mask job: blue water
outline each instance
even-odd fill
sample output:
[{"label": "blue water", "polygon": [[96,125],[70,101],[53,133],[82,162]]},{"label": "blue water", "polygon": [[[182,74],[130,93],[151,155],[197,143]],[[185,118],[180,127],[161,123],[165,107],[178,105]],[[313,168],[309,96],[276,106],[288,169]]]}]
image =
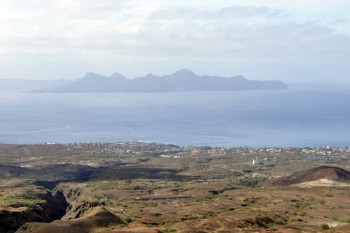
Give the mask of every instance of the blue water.
[{"label": "blue water", "polygon": [[137,141],[173,143],[179,145],[242,146],[252,146],[256,147],[269,146],[350,146],[350,90],[290,90],[288,91],[265,91],[219,92],[165,93],[145,93],[91,94],[61,94],[6,92],[0,92],[0,143],[33,143],[54,142],[65,143],[69,142],[124,141]]}]

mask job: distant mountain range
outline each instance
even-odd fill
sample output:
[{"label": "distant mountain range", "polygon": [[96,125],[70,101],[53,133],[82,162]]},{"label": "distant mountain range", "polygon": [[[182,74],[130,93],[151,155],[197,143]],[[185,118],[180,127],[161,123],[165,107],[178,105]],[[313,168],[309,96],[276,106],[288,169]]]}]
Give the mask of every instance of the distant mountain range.
[{"label": "distant mountain range", "polygon": [[187,69],[182,69],[170,75],[158,76],[151,74],[133,79],[128,79],[119,73],[115,73],[109,77],[104,76],[92,73],[88,73],[82,78],[66,85],[60,87],[53,90],[55,92],[173,92],[196,91],[222,91],[245,90],[284,90],[289,89],[287,85],[277,80],[271,81],[262,81],[248,80],[241,76],[238,76],[227,78],[216,76],[200,76]]},{"label": "distant mountain range", "polygon": [[[58,81],[43,81],[43,83],[25,81],[27,85],[30,84],[31,89],[34,90],[47,92],[66,93],[102,92],[178,92],[201,91],[229,91],[252,90],[284,90],[288,89],[288,86],[282,82],[277,80],[269,81],[259,81],[246,79],[242,76],[237,76],[228,78],[216,76],[207,76],[209,75],[200,76],[187,69],[182,69],[172,74],[163,76],[158,76],[151,74],[133,79],[129,79],[118,73],[113,74],[109,77],[89,72],[85,76],[80,79],[73,81],[62,80]],[[1,80],[0,83],[0,91],[1,87]],[[33,87],[37,84],[36,88]],[[27,90],[30,88],[24,88]]]}]

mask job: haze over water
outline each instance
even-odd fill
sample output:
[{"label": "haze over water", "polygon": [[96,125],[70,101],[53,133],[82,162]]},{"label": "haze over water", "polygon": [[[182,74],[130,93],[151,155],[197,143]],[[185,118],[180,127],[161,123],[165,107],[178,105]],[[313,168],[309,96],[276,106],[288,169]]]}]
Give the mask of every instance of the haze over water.
[{"label": "haze over water", "polygon": [[346,90],[331,90],[315,89],[313,90],[223,92],[194,92],[156,93],[68,94],[5,92],[0,92],[0,143],[12,143],[16,144],[54,142],[61,143],[106,141],[104,142],[131,141],[161,142],[181,145],[240,146],[251,146],[255,147],[272,146],[286,147],[291,146],[349,146],[350,126],[350,92]]}]

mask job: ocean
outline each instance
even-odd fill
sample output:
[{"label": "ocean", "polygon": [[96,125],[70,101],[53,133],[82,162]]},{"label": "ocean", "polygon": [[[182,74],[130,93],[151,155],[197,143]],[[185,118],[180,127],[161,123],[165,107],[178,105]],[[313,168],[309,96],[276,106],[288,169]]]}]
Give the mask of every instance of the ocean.
[{"label": "ocean", "polygon": [[239,146],[265,147],[350,146],[350,91],[346,89],[294,89],[286,91],[195,92],[155,93],[77,93],[71,94],[8,92],[0,92],[0,143],[23,144],[32,144],[50,142],[62,143],[81,142],[103,142],[136,141],[169,143],[178,145]]}]

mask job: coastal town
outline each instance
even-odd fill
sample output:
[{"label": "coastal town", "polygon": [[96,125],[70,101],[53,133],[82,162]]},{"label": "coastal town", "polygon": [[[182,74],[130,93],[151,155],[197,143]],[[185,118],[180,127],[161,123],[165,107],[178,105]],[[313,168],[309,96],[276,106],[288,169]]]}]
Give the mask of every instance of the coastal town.
[{"label": "coastal town", "polygon": [[76,143],[64,144],[67,151],[84,150],[90,150],[90,154],[112,153],[120,155],[149,155],[165,157],[172,157],[179,158],[186,155],[245,155],[249,156],[254,155],[272,155],[285,154],[305,156],[305,157],[314,159],[326,157],[328,158],[346,156],[350,156],[350,147],[334,147],[330,146],[318,147],[288,147],[284,148],[276,147],[266,147],[262,148],[246,147],[223,147],[215,146],[217,147],[203,146],[179,146],[170,144],[156,143],[149,143],[138,141],[140,142],[123,142],[107,143],[103,142],[85,143]]}]

